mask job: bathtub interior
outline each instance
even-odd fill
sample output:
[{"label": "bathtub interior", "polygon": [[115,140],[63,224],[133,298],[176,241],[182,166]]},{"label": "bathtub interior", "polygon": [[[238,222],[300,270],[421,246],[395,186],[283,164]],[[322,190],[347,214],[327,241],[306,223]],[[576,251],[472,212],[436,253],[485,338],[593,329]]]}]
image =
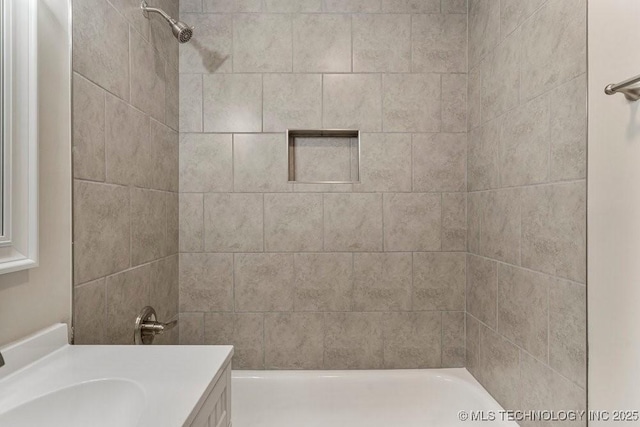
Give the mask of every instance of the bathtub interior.
[{"label": "bathtub interior", "polygon": [[[518,424],[501,420],[501,407],[481,385],[464,369],[450,369],[347,371],[234,371],[232,377],[233,427],[386,427],[393,426],[414,427],[435,426],[442,427],[465,426],[490,426],[511,427]],[[460,420],[460,411],[484,411],[487,415],[495,413],[498,419],[493,422]]]}]

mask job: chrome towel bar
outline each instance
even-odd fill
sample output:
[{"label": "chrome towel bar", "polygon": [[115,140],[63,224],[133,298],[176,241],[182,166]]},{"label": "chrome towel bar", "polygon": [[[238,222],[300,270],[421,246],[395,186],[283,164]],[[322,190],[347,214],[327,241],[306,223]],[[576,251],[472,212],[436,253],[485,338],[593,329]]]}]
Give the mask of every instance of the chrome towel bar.
[{"label": "chrome towel bar", "polygon": [[615,84],[610,84],[606,86],[605,91],[606,95],[613,95],[617,93],[622,93],[627,99],[631,101],[635,101],[640,100],[640,87],[630,87],[640,82],[640,75],[638,75],[622,82]]}]

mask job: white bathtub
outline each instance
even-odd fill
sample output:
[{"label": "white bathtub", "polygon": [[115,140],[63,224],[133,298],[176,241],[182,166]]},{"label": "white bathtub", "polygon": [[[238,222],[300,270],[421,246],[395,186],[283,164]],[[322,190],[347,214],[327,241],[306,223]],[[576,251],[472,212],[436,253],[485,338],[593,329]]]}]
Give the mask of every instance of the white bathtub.
[{"label": "white bathtub", "polygon": [[[429,370],[325,371],[234,371],[232,375],[233,427],[384,427],[397,426],[405,427],[496,426],[505,427],[518,425],[512,422],[502,421],[501,407],[465,369],[435,369]],[[483,411],[486,419],[493,412],[498,421],[459,421],[459,411]]]}]

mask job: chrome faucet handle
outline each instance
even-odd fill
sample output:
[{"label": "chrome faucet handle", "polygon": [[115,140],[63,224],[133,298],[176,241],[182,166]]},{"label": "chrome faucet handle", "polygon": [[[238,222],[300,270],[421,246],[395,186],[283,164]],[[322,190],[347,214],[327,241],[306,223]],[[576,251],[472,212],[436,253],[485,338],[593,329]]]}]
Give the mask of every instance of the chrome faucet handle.
[{"label": "chrome faucet handle", "polygon": [[162,334],[166,331],[174,328],[177,324],[177,320],[174,320],[167,323],[164,323],[156,321],[147,321],[142,323],[141,327],[143,334],[147,332],[155,334]]},{"label": "chrome faucet handle", "polygon": [[179,321],[175,320],[165,323],[157,321],[157,315],[155,309],[149,306],[142,309],[136,320],[134,335],[134,340],[136,345],[148,344],[152,344],[156,335],[160,335],[176,326]]}]

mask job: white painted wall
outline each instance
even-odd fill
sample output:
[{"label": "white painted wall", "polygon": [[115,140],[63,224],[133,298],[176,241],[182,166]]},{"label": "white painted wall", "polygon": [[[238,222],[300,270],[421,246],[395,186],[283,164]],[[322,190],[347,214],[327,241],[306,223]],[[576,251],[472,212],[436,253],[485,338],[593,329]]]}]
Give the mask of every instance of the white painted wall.
[{"label": "white painted wall", "polygon": [[71,38],[70,27],[70,6],[68,0],[40,0],[38,21],[39,63],[39,190],[40,262],[37,268],[0,276],[0,346],[56,322],[71,322],[71,176],[70,51]]},{"label": "white painted wall", "polygon": [[[622,95],[606,96],[603,91],[606,84],[617,82],[640,73],[640,0],[589,0],[589,99],[588,244],[588,264],[589,406],[591,410],[640,409],[640,147],[640,102],[630,103]],[[615,425],[620,423],[591,422],[590,426]]]}]

